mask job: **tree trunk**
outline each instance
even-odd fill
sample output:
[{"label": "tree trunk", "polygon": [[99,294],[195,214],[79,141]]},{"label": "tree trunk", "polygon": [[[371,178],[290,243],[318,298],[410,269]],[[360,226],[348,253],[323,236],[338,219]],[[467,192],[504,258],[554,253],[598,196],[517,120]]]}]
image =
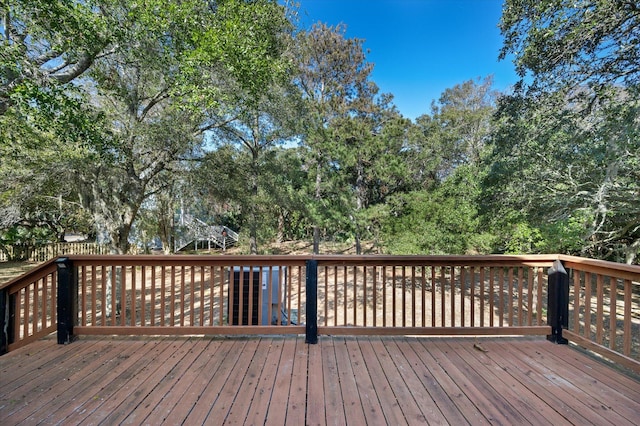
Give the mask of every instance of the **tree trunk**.
[{"label": "tree trunk", "polygon": [[285,219],[284,214],[281,209],[278,215],[277,233],[276,238],[277,243],[282,243],[284,240],[284,235]]},{"label": "tree trunk", "polygon": [[251,187],[250,209],[250,254],[257,254],[258,252],[257,236],[258,224],[257,210],[258,196],[258,179],[259,175],[258,164],[258,150],[252,150],[252,164]]}]

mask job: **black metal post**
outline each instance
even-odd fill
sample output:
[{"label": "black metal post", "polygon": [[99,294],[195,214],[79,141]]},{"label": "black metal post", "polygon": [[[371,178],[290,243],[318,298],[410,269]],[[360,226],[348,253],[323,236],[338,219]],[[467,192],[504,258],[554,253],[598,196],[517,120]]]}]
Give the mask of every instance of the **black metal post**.
[{"label": "black metal post", "polygon": [[9,334],[11,330],[13,330],[10,312],[10,298],[8,292],[8,288],[0,290],[0,356],[8,352],[8,346],[11,342]]},{"label": "black metal post", "polygon": [[77,289],[73,265],[70,259],[64,257],[56,259],[58,281],[57,298],[57,336],[58,344],[66,344],[70,343],[74,340],[73,329],[77,316]]},{"label": "black metal post", "polygon": [[547,339],[558,344],[567,344],[568,340],[562,337],[562,328],[568,329],[569,282],[568,275],[561,262],[557,259],[549,270],[548,275],[548,321],[551,326],[551,334],[547,336]]},{"label": "black metal post", "polygon": [[318,260],[308,260],[306,263],[306,335],[305,342],[309,344],[318,344],[317,308],[318,270]]}]

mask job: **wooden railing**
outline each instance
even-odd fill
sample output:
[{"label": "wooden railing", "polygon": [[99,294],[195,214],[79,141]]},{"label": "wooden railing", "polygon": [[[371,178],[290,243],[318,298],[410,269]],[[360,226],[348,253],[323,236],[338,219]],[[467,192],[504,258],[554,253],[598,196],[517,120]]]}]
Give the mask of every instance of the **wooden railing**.
[{"label": "wooden railing", "polygon": [[[307,262],[310,256],[260,256],[224,257],[183,256],[177,257],[111,256],[107,257],[75,256],[72,260],[77,271],[79,306],[76,334],[177,334],[300,333],[305,329],[297,324],[306,324]],[[547,334],[548,330],[543,313],[546,305],[546,277],[542,268],[552,265],[548,257],[517,258],[500,256],[480,258],[474,257],[395,257],[317,256],[317,322],[320,334],[409,334]],[[246,288],[241,293],[236,283],[241,269]],[[278,282],[285,284],[273,291]]]},{"label": "wooden railing", "polygon": [[57,320],[56,316],[57,306],[57,269],[53,259],[30,271],[16,279],[0,286],[0,354],[21,347],[28,343],[50,334],[56,330]]},{"label": "wooden railing", "polygon": [[549,329],[546,325],[546,275],[543,268],[551,266],[553,260],[548,256],[318,256],[318,326],[320,334],[473,334],[548,334]]},{"label": "wooden railing", "polygon": [[[58,340],[66,331],[71,336],[86,334],[141,334],[166,335],[189,334],[315,334],[510,335],[536,334],[549,336],[551,329],[548,268],[560,259],[567,270],[567,315],[560,315],[560,340],[566,338],[634,369],[639,365],[640,267],[557,255],[519,256],[100,256],[84,255],[58,260],[58,267],[67,266],[72,272],[71,293],[59,300],[72,300],[69,320],[58,317]],[[56,265],[51,262],[0,289],[11,308],[9,350],[55,329]]]},{"label": "wooden railing", "polygon": [[304,333],[304,327],[299,325],[304,305],[305,258],[290,256],[270,257],[238,256],[74,256],[72,262],[77,271],[78,313],[74,334],[201,334]]},{"label": "wooden railing", "polygon": [[563,335],[567,338],[622,365],[635,369],[640,358],[640,267],[569,256],[558,256],[569,273],[569,309],[568,328]]}]

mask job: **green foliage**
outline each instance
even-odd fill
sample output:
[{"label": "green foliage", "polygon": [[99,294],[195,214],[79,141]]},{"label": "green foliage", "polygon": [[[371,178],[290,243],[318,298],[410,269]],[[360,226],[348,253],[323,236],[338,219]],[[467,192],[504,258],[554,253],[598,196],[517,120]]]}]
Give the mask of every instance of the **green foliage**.
[{"label": "green foliage", "polygon": [[567,2],[519,0],[505,2],[501,26],[505,39],[502,56],[513,54],[520,74],[525,77],[512,96],[502,98],[495,135],[492,170],[486,183],[488,203],[493,206],[493,215],[504,217],[505,211],[520,211],[531,229],[538,229],[544,240],[539,249],[564,251],[632,263],[640,250],[640,206],[637,167],[640,150],[638,143],[639,127],[640,48],[638,28],[640,10],[634,3],[610,0]]},{"label": "green foliage", "polygon": [[629,86],[640,84],[640,45],[639,32],[640,8],[635,2],[614,0],[580,0],[569,2],[553,0],[509,0],[504,3],[500,27],[505,40],[500,56],[514,55],[517,69],[521,76],[529,75],[533,78],[532,87],[538,90],[556,89],[568,86],[590,86],[596,90],[614,83]]},{"label": "green foliage", "polygon": [[2,28],[0,35],[0,243],[34,244],[59,237],[66,229],[83,230],[96,226],[110,237],[116,250],[124,252],[133,237],[146,241],[157,233],[168,247],[177,206],[242,231],[253,253],[259,241],[313,238],[316,251],[321,238],[356,242],[372,238],[392,253],[570,253],[630,262],[640,254],[640,59],[639,8],[631,2],[608,0],[565,2],[550,0],[506,0],[500,25],[505,38],[502,57],[513,55],[522,80],[507,97],[494,94],[491,77],[464,82],[444,91],[428,112],[411,124],[394,108],[391,95],[379,93],[361,40],[345,38],[345,27],[320,24],[295,34],[282,5],[274,0],[138,0],[0,0]]},{"label": "green foliage", "polygon": [[382,239],[390,252],[397,254],[459,254],[486,253],[491,243],[492,237],[481,230],[477,207],[477,198],[480,194],[479,182],[476,176],[477,171],[470,167],[459,167],[452,176],[432,190],[407,193],[394,197],[389,206],[388,219],[384,222]]}]

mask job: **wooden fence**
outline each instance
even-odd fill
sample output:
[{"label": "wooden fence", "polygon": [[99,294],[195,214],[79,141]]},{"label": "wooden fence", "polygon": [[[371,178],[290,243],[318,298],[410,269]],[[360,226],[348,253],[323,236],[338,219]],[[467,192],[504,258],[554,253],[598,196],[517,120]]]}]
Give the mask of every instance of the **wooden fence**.
[{"label": "wooden fence", "polygon": [[94,243],[82,242],[76,242],[72,243],[52,243],[39,246],[30,246],[16,245],[7,247],[8,254],[0,250],[0,262],[5,262],[11,259],[18,257],[22,260],[33,262],[43,262],[61,256],[70,255],[109,254],[109,249],[107,245]]},{"label": "wooden fence", "polygon": [[[10,335],[4,336],[6,349],[11,350],[56,329],[56,293],[63,300],[71,300],[68,319],[58,316],[58,340],[84,334],[138,334],[142,335],[215,334],[400,334],[423,335],[551,335],[548,268],[560,259],[567,270],[567,317],[560,318],[563,337],[633,368],[638,366],[640,329],[640,267],[557,255],[523,256],[111,256],[73,255],[54,263],[50,262],[0,288],[1,306],[8,309]],[[56,287],[61,267],[72,271],[70,293],[66,294]]]}]

